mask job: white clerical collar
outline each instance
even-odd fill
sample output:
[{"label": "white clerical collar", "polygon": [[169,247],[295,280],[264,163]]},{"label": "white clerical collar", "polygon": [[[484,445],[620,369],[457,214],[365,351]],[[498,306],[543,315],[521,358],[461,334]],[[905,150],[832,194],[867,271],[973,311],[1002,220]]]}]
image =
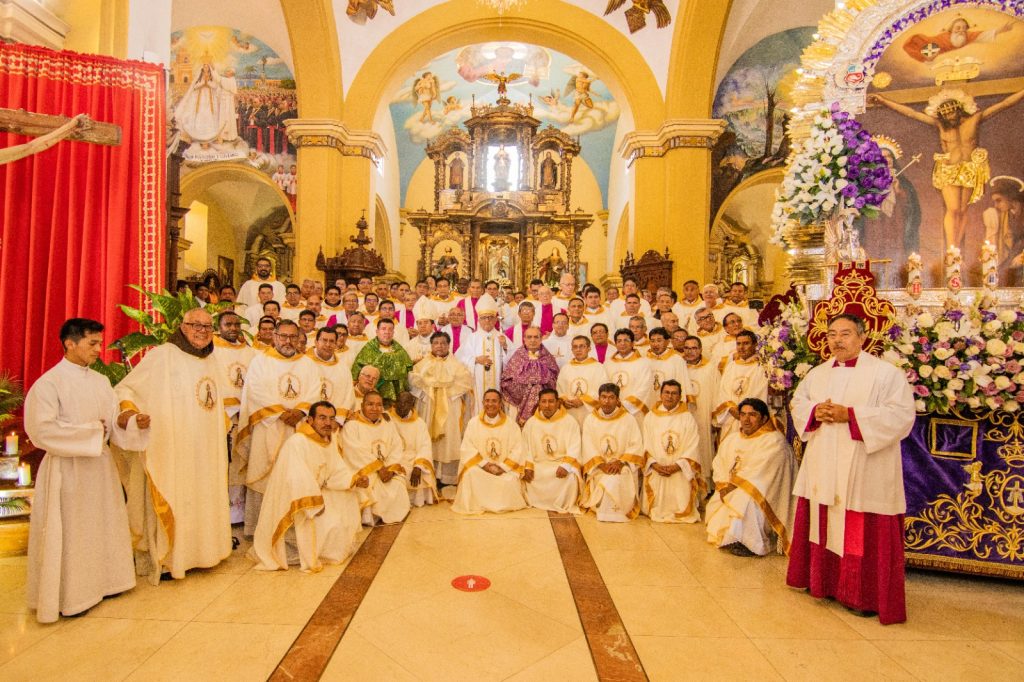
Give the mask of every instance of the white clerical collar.
[{"label": "white clerical collar", "polygon": [[486,415],[485,413],[481,415],[481,420],[490,425],[496,425],[502,420],[503,414],[499,410],[499,413],[493,418]]}]

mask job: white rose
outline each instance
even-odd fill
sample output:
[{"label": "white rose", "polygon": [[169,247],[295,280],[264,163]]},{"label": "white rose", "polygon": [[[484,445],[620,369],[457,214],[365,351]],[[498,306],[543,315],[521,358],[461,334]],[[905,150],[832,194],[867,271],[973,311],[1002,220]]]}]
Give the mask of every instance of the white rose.
[{"label": "white rose", "polygon": [[1014,400],[1008,400],[1004,402],[1002,409],[1009,412],[1016,412],[1019,408],[1019,404]]},{"label": "white rose", "polygon": [[988,322],[983,325],[983,331],[988,334],[993,335],[999,332],[1003,328],[1003,323],[997,319]]},{"label": "white rose", "polygon": [[943,395],[952,402],[956,399],[957,393],[952,389],[946,389],[942,391]]},{"label": "white rose", "polygon": [[937,365],[934,370],[934,374],[937,378],[942,379],[950,379],[952,375],[948,367],[944,365]]},{"label": "white rose", "polygon": [[998,409],[999,406],[996,400],[992,397],[988,397],[985,401],[986,406],[991,409],[994,410]]},{"label": "white rose", "polygon": [[782,355],[783,359],[788,362],[793,360],[795,357],[795,353],[791,350],[785,350]]},{"label": "white rose", "polygon": [[954,354],[954,350],[947,348],[936,348],[933,354],[935,358],[939,360],[944,361],[950,357]]},{"label": "white rose", "polygon": [[949,381],[948,386],[951,390],[957,391],[961,391],[964,387],[964,381],[958,378],[954,378]]},{"label": "white rose", "polygon": [[799,363],[794,370],[794,374],[799,378],[801,378],[807,374],[810,370],[812,368],[810,364],[806,363]]},{"label": "white rose", "polygon": [[948,341],[958,335],[952,323],[944,320],[935,325],[935,330],[940,341]]},{"label": "white rose", "polygon": [[914,353],[914,346],[909,343],[905,343],[898,346],[899,351],[905,355],[910,355]]},{"label": "white rose", "polygon": [[1002,322],[1006,324],[1011,324],[1016,322],[1016,312],[1012,310],[1003,310],[998,313],[998,319]]},{"label": "white rose", "polygon": [[915,410],[918,412],[924,412],[926,409],[926,405],[923,399],[915,399]]},{"label": "white rose", "polygon": [[[1007,349],[1006,343],[1000,339],[995,338],[989,340],[986,344],[985,349],[990,355],[1003,357]],[[991,322],[987,324],[992,324]]]},{"label": "white rose", "polygon": [[840,156],[837,160],[837,165],[841,167],[845,166],[848,162],[848,158],[845,156]]},{"label": "white rose", "polygon": [[918,373],[921,378],[928,378],[932,375],[934,370],[932,366],[928,365],[923,365],[918,369]]},{"label": "white rose", "polygon": [[1024,370],[1013,377],[1013,381],[1019,385],[1024,384]]},{"label": "white rose", "polygon": [[1004,375],[1001,375],[996,377],[994,381],[996,388],[1002,391],[1008,389],[1011,384],[1010,379]]},{"label": "white rose", "polygon": [[974,409],[980,408],[981,403],[980,399],[977,397],[969,397],[967,401],[968,406]]},{"label": "white rose", "polygon": [[980,388],[984,388],[992,383],[992,379],[986,374],[978,374],[975,378],[975,384]]},{"label": "white rose", "polygon": [[930,313],[921,313],[916,319],[918,326],[922,328],[929,328],[935,325],[935,321],[933,317]]}]

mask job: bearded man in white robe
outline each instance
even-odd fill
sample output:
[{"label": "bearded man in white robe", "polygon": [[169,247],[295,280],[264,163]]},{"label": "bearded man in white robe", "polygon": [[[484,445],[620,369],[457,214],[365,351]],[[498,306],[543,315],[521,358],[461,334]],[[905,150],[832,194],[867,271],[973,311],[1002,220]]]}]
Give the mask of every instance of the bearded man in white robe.
[{"label": "bearded man in white robe", "polygon": [[599,387],[599,406],[585,421],[583,427],[583,442],[585,485],[581,505],[595,512],[599,521],[626,522],[636,517],[640,510],[638,491],[638,472],[644,462],[644,449],[641,431],[632,415],[621,406],[619,399],[619,386],[609,382]]},{"label": "bearded man in white robe", "polygon": [[468,422],[462,442],[458,489],[452,509],[457,513],[472,514],[513,511],[527,506],[523,493],[521,477],[524,473],[525,455],[522,433],[515,420],[508,417],[502,408],[501,394],[495,389],[490,389],[483,395],[483,411]]},{"label": "bearded man in white robe", "polygon": [[738,406],[741,401],[747,398],[756,398],[767,402],[768,386],[767,374],[756,353],[757,336],[749,330],[742,330],[737,334],[736,345],[736,352],[722,370],[716,404],[712,414],[712,422],[720,428],[719,443],[737,428]]},{"label": "bearded man in white robe", "polygon": [[280,320],[273,335],[274,348],[257,355],[250,364],[243,393],[239,436],[236,451],[243,460],[242,469],[245,473],[247,489],[244,534],[250,536],[254,533],[267,478],[272,470],[280,448],[304,417],[311,404],[319,400],[321,383],[315,364],[299,350],[301,330],[292,320]]},{"label": "bearded man in white robe", "polygon": [[807,443],[793,492],[798,497],[787,580],[789,586],[809,588],[812,597],[832,597],[849,608],[862,613],[876,612],[882,625],[906,621],[904,586],[903,517],[906,508],[900,443],[911,432],[916,415],[912,391],[902,371],[862,350],[867,337],[864,321],[854,315],[838,315],[829,325],[827,340],[833,358],[812,369],[799,384],[791,404],[793,422],[801,439]]},{"label": "bearded man in white robe", "polygon": [[789,546],[792,505],[792,486],[795,470],[795,459],[784,434],[775,428],[766,403],[757,399],[746,399],[740,403],[739,429],[724,440],[719,447],[713,468],[715,491],[707,506],[706,522],[708,542],[739,556],[764,556],[773,550],[785,555]]},{"label": "bearded man in white robe", "polygon": [[428,425],[435,471],[442,486],[455,485],[457,481],[463,429],[471,408],[473,379],[466,367],[451,354],[447,334],[443,332],[435,332],[431,337],[431,353],[415,365],[409,375],[410,391],[417,401],[418,411]]},{"label": "bearded man in white robe", "polygon": [[579,335],[572,340],[571,347],[573,358],[559,372],[556,388],[560,399],[571,415],[582,427],[584,420],[598,407],[598,388],[609,380],[605,366],[591,356],[591,342],[589,337]]},{"label": "bearded man in white robe", "polygon": [[524,424],[523,435],[527,447],[526,469],[523,476],[526,497],[530,507],[563,513],[581,513],[578,504],[582,480],[581,434],[579,425],[560,404],[557,391],[553,389],[545,389],[540,392],[537,412]]},{"label": "bearded man in white robe", "polygon": [[199,308],[186,312],[178,330],[162,345],[151,350],[115,389],[125,414],[152,414],[151,439],[147,449],[130,457],[131,467],[127,489],[129,517],[135,542],[137,574],[148,574],[151,583],[158,584],[164,571],[181,580],[188,569],[213,567],[230,555],[232,547],[228,486],[227,419],[223,402],[224,389],[214,357],[212,316]]},{"label": "bearded man in white robe", "polygon": [[411,506],[417,507],[434,504],[438,501],[435,467],[432,461],[432,446],[428,427],[416,410],[416,399],[411,392],[400,392],[389,414],[402,441],[405,452],[402,459],[407,462],[413,462],[408,481]]},{"label": "bearded man in white robe", "polygon": [[[258,303],[258,292],[260,284],[270,284],[273,291],[272,300],[281,301],[285,300],[286,294],[285,284],[277,280],[272,273],[272,264],[269,258],[259,257],[255,264],[255,271],[252,278],[243,283],[238,292],[236,302],[249,307]],[[250,323],[255,323],[253,319],[249,318]]]},{"label": "bearded man in white robe", "polygon": [[341,424],[354,409],[354,387],[350,367],[346,366],[337,356],[337,333],[334,328],[325,327],[316,331],[314,346],[305,353],[315,366],[320,379],[319,401],[329,402],[335,407],[338,420]]},{"label": "bearded man in white robe", "polygon": [[240,460],[234,453],[238,432],[238,420],[241,407],[241,395],[249,365],[256,352],[246,341],[242,331],[241,318],[233,311],[228,310],[220,313],[217,320],[218,333],[214,338],[214,349],[213,357],[218,367],[220,384],[224,392],[223,399],[225,410],[231,422],[229,433],[229,457],[228,480],[232,523],[242,522],[244,515],[245,481],[239,468]]},{"label": "bearded man in white robe", "polygon": [[456,356],[467,368],[473,376],[474,381],[473,400],[470,416],[477,414],[482,410],[482,399],[485,392],[491,389],[499,389],[505,358],[514,350],[508,338],[495,328],[498,308],[496,301],[488,294],[484,294],[477,302],[478,327],[460,349]]},{"label": "bearded man in white robe", "polygon": [[336,435],[338,414],[329,402],[316,402],[310,408],[309,414],[283,444],[268,480],[260,517],[254,534],[253,553],[259,562],[258,568],[265,570],[287,570],[289,564],[298,564],[303,572],[318,573],[325,564],[338,564],[354,554],[361,525],[358,495],[351,489],[352,473],[340,455]]},{"label": "bearded man in white robe", "polygon": [[706,488],[699,461],[699,430],[683,399],[681,383],[670,379],[662,384],[660,401],[645,418],[642,430],[647,457],[644,467],[643,494],[641,500],[641,509],[652,521],[670,523],[697,523],[700,519],[699,508],[705,494]]},{"label": "bearded man in white robe", "polygon": [[619,329],[614,336],[616,352],[606,361],[605,366],[610,382],[616,384],[620,390],[620,403],[637,421],[638,426],[642,425],[643,419],[653,402],[653,373],[649,361],[634,349],[634,333],[628,329]]},{"label": "bearded man in white robe", "polygon": [[28,605],[40,623],[56,622],[60,615],[71,616],[82,613],[107,597],[136,587],[128,518],[118,473],[106,441],[128,450],[146,449],[151,417],[141,413],[124,417],[107,378],[89,368],[101,353],[103,324],[85,318],[72,318],[63,323],[59,334],[65,357],[36,381],[27,394],[24,405],[25,429],[33,444],[46,451],[37,475],[34,503],[30,520],[26,590]]},{"label": "bearded man in white robe", "polygon": [[[395,426],[385,414],[381,395],[375,391],[369,391],[363,397],[360,411],[347,421],[342,431],[342,456],[353,472],[352,484],[359,489],[363,523],[370,526],[380,523],[387,524],[401,522],[408,514],[411,507],[408,482],[413,463]],[[363,480],[368,482],[367,486],[359,485]]]}]

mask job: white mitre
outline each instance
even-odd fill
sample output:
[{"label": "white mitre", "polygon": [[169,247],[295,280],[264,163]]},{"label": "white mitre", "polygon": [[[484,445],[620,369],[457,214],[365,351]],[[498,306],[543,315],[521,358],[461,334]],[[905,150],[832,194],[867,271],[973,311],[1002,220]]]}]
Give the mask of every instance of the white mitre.
[{"label": "white mitre", "polygon": [[489,293],[485,293],[478,298],[475,308],[477,315],[490,314],[498,314],[499,310],[499,307],[496,300]]}]

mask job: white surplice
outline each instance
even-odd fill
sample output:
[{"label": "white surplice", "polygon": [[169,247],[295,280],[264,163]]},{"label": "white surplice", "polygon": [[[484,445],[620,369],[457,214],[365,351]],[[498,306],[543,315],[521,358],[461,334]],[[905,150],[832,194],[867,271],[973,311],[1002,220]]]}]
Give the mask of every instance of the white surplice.
[{"label": "white surplice", "polygon": [[[642,429],[645,449],[647,455],[644,467],[643,496],[641,502],[642,511],[653,521],[671,523],[694,523],[700,520],[699,505],[706,489],[699,463],[699,433],[697,423],[689,413],[684,402],[671,411],[665,410],[659,402],[646,417]],[[677,465],[680,470],[669,476],[664,476],[653,470],[654,463],[662,465]]]},{"label": "white surplice", "polygon": [[[580,513],[578,502],[581,490],[582,476],[581,433],[579,424],[567,412],[563,406],[548,420],[539,410],[524,424],[523,435],[527,448],[526,468],[534,471],[534,479],[525,485],[525,492],[528,503],[535,508],[564,513]],[[560,469],[568,474],[561,479],[556,475]]]},{"label": "white surplice", "polygon": [[26,594],[29,608],[35,610],[39,623],[55,622],[60,614],[73,615],[85,611],[104,598],[133,588],[136,583],[128,518],[117,470],[107,445],[108,438],[123,449],[138,450],[147,447],[148,431],[139,431],[133,417],[124,431],[115,425],[121,410],[107,377],[64,359],[36,380],[24,399],[25,430],[34,445],[46,451],[38,472],[30,524]]},{"label": "white surplice", "polygon": [[644,355],[650,364],[653,377],[652,392],[652,404],[659,402],[662,384],[668,380],[674,380],[680,383],[683,404],[689,401],[694,395],[688,393],[690,385],[688,369],[684,357],[669,347],[659,356],[649,349]]},{"label": "white surplice", "polygon": [[[623,522],[636,517],[641,509],[638,497],[638,471],[644,462],[644,449],[641,431],[634,417],[620,406],[609,416],[599,409],[595,410],[585,421],[582,428],[585,487],[581,505],[596,513],[599,521]],[[605,473],[597,466],[618,460],[624,464],[618,474]]]},{"label": "white surplice", "polygon": [[630,356],[623,357],[617,352],[606,360],[605,367],[610,381],[620,387],[620,403],[636,419],[638,426],[642,424],[643,418],[649,410],[649,406],[654,403],[653,386],[653,374],[650,362],[646,358],[642,357],[639,351],[634,350]]},{"label": "white surplice", "polygon": [[[526,503],[522,488],[521,474],[524,470],[525,456],[522,433],[515,421],[502,412],[492,420],[482,413],[468,422],[462,442],[458,488],[452,510],[458,513],[467,514],[511,511],[524,508]],[[500,476],[492,474],[482,468],[491,462],[502,469]]]},{"label": "white surplice", "polygon": [[302,571],[319,572],[325,563],[334,564],[344,561],[355,551],[357,536],[361,528],[359,497],[351,488],[352,473],[344,462],[334,433],[326,441],[304,420],[284,443],[268,479],[260,517],[253,539],[253,552],[262,570],[287,570],[289,563],[298,563]]},{"label": "white surplice", "polygon": [[354,408],[353,380],[351,374],[351,368],[338,359],[336,354],[328,360],[321,359],[314,348],[310,348],[306,354],[312,362],[315,367],[320,379],[320,387],[318,400],[330,402],[335,408],[339,422],[343,422]]},{"label": "white surplice", "polygon": [[[384,524],[400,522],[409,514],[411,503],[408,488],[408,479],[413,464],[394,424],[384,415],[376,422],[372,422],[360,412],[349,418],[342,430],[342,453],[346,463],[353,470],[353,480],[365,475],[370,481],[368,488],[355,488],[361,499],[360,505],[364,511],[363,520],[371,526],[377,517]],[[381,479],[380,472],[386,470],[395,474],[386,482]]]}]

